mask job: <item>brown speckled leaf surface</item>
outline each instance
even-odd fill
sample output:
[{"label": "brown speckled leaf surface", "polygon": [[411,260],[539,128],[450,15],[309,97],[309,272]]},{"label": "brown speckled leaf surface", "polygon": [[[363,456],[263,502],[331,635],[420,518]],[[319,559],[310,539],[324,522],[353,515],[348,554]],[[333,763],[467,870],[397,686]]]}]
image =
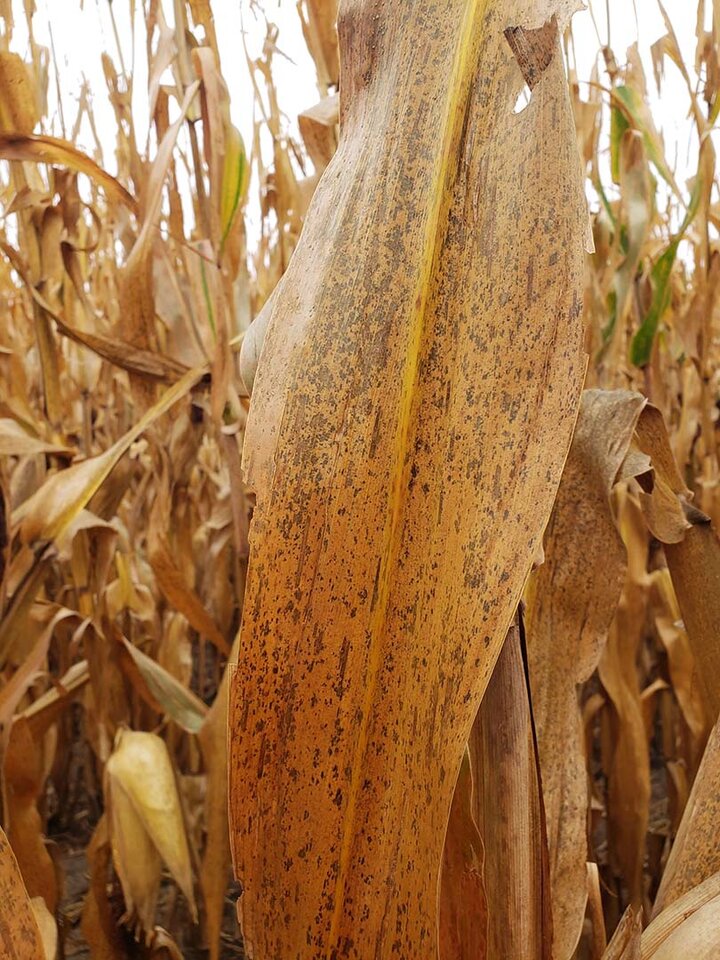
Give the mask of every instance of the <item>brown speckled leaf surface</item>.
[{"label": "brown speckled leaf surface", "polygon": [[39,930],[34,916],[29,897],[12,850],[5,834],[0,827],[0,955],[6,960],[41,960],[44,954]]},{"label": "brown speckled leaf surface", "polygon": [[230,817],[235,870],[244,887],[240,910],[247,950],[254,959],[437,957],[437,892],[445,828],[465,743],[547,521],[572,433],[584,371],[580,309],[586,216],[572,119],[559,45],[536,80],[529,105],[517,115],[512,111],[524,80],[504,33],[510,27],[542,28],[560,4],[477,0],[351,0],[340,7],[341,144],[320,182],[300,243],[275,296],[254,390],[244,461],[257,494],[242,637],[230,698]]}]

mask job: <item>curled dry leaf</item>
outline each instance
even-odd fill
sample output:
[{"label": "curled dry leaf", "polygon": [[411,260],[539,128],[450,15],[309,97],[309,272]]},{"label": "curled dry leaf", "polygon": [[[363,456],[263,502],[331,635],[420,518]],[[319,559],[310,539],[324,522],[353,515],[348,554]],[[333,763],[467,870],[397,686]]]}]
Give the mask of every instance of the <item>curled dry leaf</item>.
[{"label": "curled dry leaf", "polygon": [[[528,586],[526,627],[534,719],[536,723],[550,855],[556,957],[567,960],[572,956],[582,929],[586,897],[586,816],[588,790],[577,686],[588,679],[597,666],[619,600],[626,563],[626,551],[615,524],[610,503],[611,493],[625,460],[645,400],[641,395],[623,391],[589,390],[583,394],[578,421],[551,518],[544,536],[545,562],[533,573]],[[602,565],[603,577],[596,575]]]},{"label": "curled dry leaf", "polygon": [[155,912],[162,862],[166,864],[188,901],[192,915],[196,915],[189,847],[172,765],[165,742],[154,734],[124,730],[118,733],[114,750],[106,765],[105,774],[107,800],[110,811],[110,833],[115,867],[121,882],[127,910],[127,919],[148,938],[154,928]]},{"label": "curled dry leaf", "polygon": [[641,495],[641,503],[649,529],[663,543],[669,570],[692,650],[699,668],[699,677],[705,693],[713,723],[720,712],[720,645],[717,641],[717,626],[720,621],[720,541],[710,519],[689,502],[691,495],[685,484],[673,455],[666,427],[660,411],[649,404],[638,423],[637,444],[652,460],[653,472],[646,480],[647,491]]},{"label": "curled dry leaf", "polygon": [[[240,909],[247,952],[258,957],[374,956],[436,957],[437,889],[445,829],[465,744],[545,526],[568,448],[584,373],[580,316],[585,212],[571,110],[561,57],[557,4],[503,0],[430,2],[418,18],[416,0],[352,0],[340,10],[339,31],[343,73],[340,144],[314,196],[299,245],[276,293],[255,386],[244,454],[257,497],[239,660],[230,699],[231,818],[235,868],[244,888]],[[525,59],[539,64],[531,102],[519,115],[511,110],[525,79],[504,34],[509,27],[520,29]]]},{"label": "curled dry leaf", "polygon": [[138,209],[135,199],[120,182],[105,171],[94,161],[80,151],[71,143],[51,136],[13,133],[0,133],[0,157],[5,160],[17,160],[55,164],[77,172],[84,173],[103,189],[110,200],[126,206],[134,212]]},{"label": "curled dry leaf", "polygon": [[105,452],[51,475],[39,489],[13,513],[13,525],[19,529],[22,541],[26,543],[41,540],[53,540],[61,534],[101,487],[121,458],[145,430],[182,398],[198,383],[205,373],[204,368],[190,371],[164,393],[157,403],[146,412],[131,429]]}]

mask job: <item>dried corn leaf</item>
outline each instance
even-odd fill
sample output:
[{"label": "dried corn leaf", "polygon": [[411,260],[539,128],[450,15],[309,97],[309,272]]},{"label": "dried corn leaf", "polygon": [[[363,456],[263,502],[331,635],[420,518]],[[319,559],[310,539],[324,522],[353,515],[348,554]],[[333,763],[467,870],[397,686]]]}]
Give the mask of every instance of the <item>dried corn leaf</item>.
[{"label": "dried corn leaf", "polygon": [[337,95],[325,98],[298,115],[298,126],[308,153],[317,171],[322,172],[331,160],[337,147],[337,127],[339,120],[339,99]]},{"label": "dried corn leaf", "polygon": [[641,957],[651,957],[655,960],[679,960],[679,958],[692,958],[692,960],[715,960],[720,954],[720,895],[699,907],[683,920],[681,924],[668,935],[653,952],[647,954],[643,946]]},{"label": "dried corn leaf", "polygon": [[132,211],[136,211],[137,205],[134,198],[119,181],[104,170],[94,161],[75,147],[72,143],[51,136],[13,133],[0,133],[0,158],[7,160],[31,161],[57,165],[78,172],[84,173],[103,189],[109,199],[116,203],[125,205]]},{"label": "dried corn leaf", "polygon": [[48,909],[43,898],[36,897],[31,899],[31,906],[40,934],[43,950],[45,960],[56,960],[58,943],[58,929],[54,918]]},{"label": "dried corn leaf", "polygon": [[16,421],[3,417],[0,421],[0,456],[24,456],[44,453],[59,454],[68,456],[73,454],[73,449],[62,444],[48,442],[27,432]]},{"label": "dried corn leaf", "polygon": [[[551,891],[545,816],[540,788],[540,775],[527,682],[521,647],[520,627],[516,622],[508,633],[472,729],[469,745],[475,787],[473,810],[485,851],[484,877],[487,894],[488,931],[487,960],[548,960],[562,954],[553,952],[553,922],[551,912]],[[466,952],[460,955],[470,960],[484,954]]]},{"label": "dried corn leaf", "polygon": [[11,847],[1,827],[0,829],[0,944],[3,949],[3,957],[9,960],[40,960],[43,956],[43,947],[41,935],[32,908],[31,902],[26,890]]},{"label": "dried corn leaf", "polygon": [[[546,522],[568,446],[584,369],[579,318],[584,215],[572,118],[560,52],[556,4],[457,0],[428,7],[420,18],[414,2],[374,4],[365,0],[345,5],[339,24],[343,69],[341,144],[316,193],[301,239],[276,296],[255,388],[244,454],[258,496],[240,654],[230,705],[232,831],[236,871],[244,886],[240,913],[248,952],[259,957],[410,954],[419,960],[436,956],[437,890],[445,829],[464,746]],[[527,75],[534,83],[531,102],[520,115],[511,110]],[[516,62],[504,33],[514,28],[523,55]]]},{"label": "dried corn leaf", "polygon": [[158,402],[145,413],[132,428],[105,452],[51,475],[35,494],[13,512],[13,524],[19,528],[23,542],[55,539],[63,532],[99,489],[135,440],[151,425],[194,387],[204,375],[205,369],[196,369],[190,371],[165,392]]},{"label": "dried corn leaf", "polygon": [[[720,873],[716,873],[686,893],[679,899],[665,908],[649,925],[642,934],[641,951],[641,960],[650,960],[655,957],[663,945],[683,924],[688,917],[709,904],[720,905]],[[694,954],[680,950],[675,957],[695,957]],[[666,960],[670,960],[670,955],[666,954]],[[720,931],[720,924],[715,926]]]},{"label": "dried corn leaf", "polygon": [[183,729],[190,733],[198,733],[202,726],[208,711],[205,704],[158,663],[124,638],[122,642],[148,690],[154,705],[158,706]]},{"label": "dried corn leaf", "polygon": [[688,502],[691,496],[675,461],[662,414],[649,404],[638,423],[637,443],[652,460],[653,472],[645,482],[646,492],[640,495],[643,511],[650,530],[665,546],[665,554],[692,651],[699,668],[699,675],[714,722],[720,711],[720,645],[717,641],[717,632],[720,621],[720,541],[708,517]]},{"label": "dried corn leaf", "polygon": [[483,873],[484,855],[483,842],[473,815],[473,782],[469,751],[464,755],[454,793],[445,839],[440,887],[439,922],[439,960],[474,960],[487,957],[488,904]]},{"label": "dried corn leaf", "polygon": [[315,62],[319,85],[326,91],[328,86],[339,84],[339,63],[338,36],[336,24],[338,13],[338,0],[297,0],[297,5],[307,46]]},{"label": "dried corn leaf", "polygon": [[720,542],[713,526],[701,517],[699,522],[693,522],[681,542],[665,545],[665,554],[685,626],[713,720],[720,714],[720,644],[717,639],[720,620]]},{"label": "dried corn leaf", "polygon": [[610,502],[611,493],[625,460],[644,401],[643,396],[625,391],[584,391],[574,437],[544,541],[545,562],[532,574],[527,593],[527,620],[528,653],[550,854],[554,912],[555,956],[566,960],[573,955],[581,930],[585,911],[586,837],[586,814],[588,791],[577,687],[588,679],[597,666],[620,595],[626,561],[625,550],[613,518]]},{"label": "dried corn leaf", "polygon": [[642,513],[636,503],[620,489],[618,514],[620,529],[628,556],[627,572],[624,586],[598,667],[600,679],[612,705],[609,717],[610,741],[602,762],[608,779],[608,835],[611,866],[627,885],[632,903],[637,906],[643,901],[643,868],[651,786],[648,747],[637,668],[644,632],[644,618],[647,602],[647,574],[648,537]]},{"label": "dried corn leaf", "polygon": [[641,945],[642,917],[640,911],[630,906],[624,914],[611,940],[602,956],[602,960],[641,960]]},{"label": "dried corn leaf", "polygon": [[657,916],[661,911],[720,870],[720,722],[718,720],[710,736],[687,803],[679,829],[666,865],[653,909],[653,916]]}]

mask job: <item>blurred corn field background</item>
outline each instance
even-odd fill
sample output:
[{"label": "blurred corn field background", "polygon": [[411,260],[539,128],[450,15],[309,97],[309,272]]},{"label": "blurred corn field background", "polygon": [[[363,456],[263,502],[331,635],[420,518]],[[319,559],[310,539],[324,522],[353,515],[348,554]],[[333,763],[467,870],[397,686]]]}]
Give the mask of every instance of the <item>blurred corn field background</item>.
[{"label": "blurred corn field background", "polygon": [[[243,957],[228,835],[227,662],[237,658],[255,493],[244,482],[240,456],[264,324],[251,326],[287,268],[317,183],[337,148],[339,63],[334,0],[301,0],[283,16],[296,16],[316,72],[317,100],[290,118],[274,70],[284,55],[282,33],[258,0],[244,4],[244,16],[265,39],[258,57],[236,36],[251,118],[243,137],[232,118],[213,15],[222,4],[208,0],[98,0],[112,43],[97,52],[107,91],[80,86],[70,111],[54,49],[36,42],[36,5],[2,0],[0,47],[0,750],[0,955],[21,958]],[[608,45],[604,4],[594,62],[579,62],[570,26],[562,41],[595,248],[586,258],[584,317],[588,370],[577,428],[545,540],[477,719],[460,776],[446,841],[441,904],[442,958],[720,957],[706,930],[720,927],[720,735],[715,724],[720,706],[720,432],[720,213],[714,141],[720,106],[720,4],[668,2],[650,56]],[[692,50],[677,42],[674,19],[696,23]],[[482,916],[482,935],[468,939],[463,917]],[[672,120],[689,141],[668,141],[659,133]],[[684,99],[662,99],[669,81],[683,84]],[[515,734],[499,745],[497,725],[504,714]],[[114,158],[101,143],[110,123],[114,132]],[[147,123],[137,124],[137,99],[146,102]],[[118,30],[120,16],[142,32]],[[50,24],[65,11],[53,3]]]}]

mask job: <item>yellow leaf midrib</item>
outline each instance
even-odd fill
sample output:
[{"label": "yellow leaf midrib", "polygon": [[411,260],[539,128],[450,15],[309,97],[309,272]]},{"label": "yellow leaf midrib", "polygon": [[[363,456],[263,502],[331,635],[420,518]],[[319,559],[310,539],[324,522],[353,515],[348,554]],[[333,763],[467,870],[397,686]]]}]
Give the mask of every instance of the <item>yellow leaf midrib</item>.
[{"label": "yellow leaf midrib", "polygon": [[370,714],[376,690],[383,652],[382,638],[386,622],[390,591],[390,577],[399,550],[402,513],[407,487],[407,441],[411,426],[413,400],[426,325],[426,318],[436,265],[445,234],[443,224],[447,223],[452,199],[453,166],[457,164],[478,49],[482,38],[481,27],[489,0],[468,0],[465,6],[453,67],[448,81],[445,113],[430,194],[417,287],[412,300],[413,312],[400,394],[398,418],[392,461],[392,487],[389,516],[386,526],[378,582],[377,600],[372,612],[368,674],[361,721],[353,759],[351,780],[343,829],[331,924],[326,956],[333,953],[343,916],[345,891],[355,833],[355,822],[362,775],[362,767],[367,748]]}]

